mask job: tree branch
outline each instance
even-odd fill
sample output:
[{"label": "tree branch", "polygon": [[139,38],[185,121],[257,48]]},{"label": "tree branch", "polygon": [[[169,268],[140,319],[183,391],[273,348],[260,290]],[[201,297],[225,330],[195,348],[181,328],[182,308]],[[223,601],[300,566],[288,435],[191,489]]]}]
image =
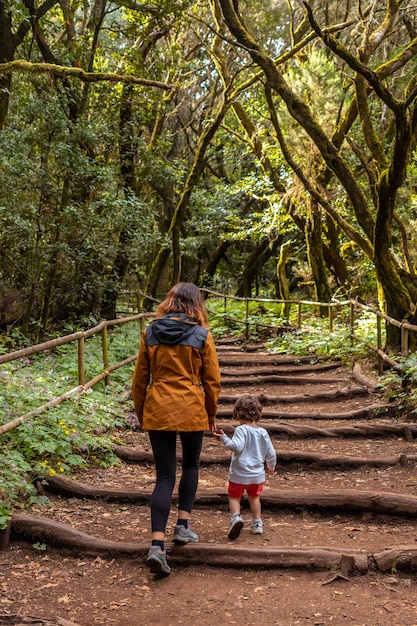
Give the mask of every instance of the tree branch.
[{"label": "tree branch", "polygon": [[308,104],[293,92],[278,69],[275,63],[247,31],[233,7],[232,0],[219,0],[222,7],[223,14],[228,27],[237,40],[247,48],[252,58],[263,70],[271,88],[278,93],[285,103],[290,114],[306,132],[316,145],[328,167],[333,171],[342,183],[352,203],[359,223],[369,240],[373,242],[374,224],[374,218],[370,210],[364,193],[357,181],[347,161],[340,155],[339,151],[329,139],[323,129],[314,118]]},{"label": "tree branch", "polygon": [[154,87],[165,90],[175,89],[177,85],[164,83],[159,81],[131,76],[125,76],[115,73],[103,73],[87,72],[81,68],[61,66],[49,63],[32,63],[22,60],[16,60],[4,64],[0,64],[0,75],[6,75],[18,71],[34,74],[41,74],[45,73],[60,77],[73,77],[85,82],[119,82],[127,84],[134,84],[151,87]]},{"label": "tree branch", "polygon": [[273,125],[283,156],[288,164],[302,183],[305,189],[324,209],[340,227],[351,240],[355,242],[368,257],[372,260],[374,251],[370,242],[363,237],[334,209],[324,196],[318,191],[316,187],[304,173],[301,168],[292,157],[283,137],[272,99],[272,95],[268,84],[265,88],[265,94],[269,109],[271,121]]},{"label": "tree branch", "polygon": [[133,0],[113,0],[115,4],[116,4],[120,7],[124,7],[129,9],[133,11],[144,13],[148,13],[154,15],[160,15],[162,12],[162,10],[150,5],[136,2]]},{"label": "tree branch", "polygon": [[322,30],[316,21],[309,3],[304,0],[302,1],[306,8],[311,26],[316,33],[329,49],[333,51],[337,56],[345,61],[349,66],[353,70],[364,77],[384,103],[396,114],[403,109],[404,103],[393,97],[389,90],[384,87],[381,82],[377,72],[370,69],[357,58],[350,53],[327,29]]}]

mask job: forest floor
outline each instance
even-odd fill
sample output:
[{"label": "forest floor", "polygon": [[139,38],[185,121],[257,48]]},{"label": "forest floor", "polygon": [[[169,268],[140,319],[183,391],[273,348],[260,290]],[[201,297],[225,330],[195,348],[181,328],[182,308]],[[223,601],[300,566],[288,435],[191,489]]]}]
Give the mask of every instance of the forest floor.
[{"label": "forest floor", "polygon": [[[382,572],[372,556],[386,549],[417,548],[417,523],[414,506],[417,499],[416,443],[413,435],[376,429],[376,434],[359,430],[363,426],[400,425],[405,418],[398,418],[383,394],[355,379],[351,370],[337,363],[331,369],[296,372],[286,364],[271,364],[271,357],[263,353],[243,353],[239,347],[219,346],[223,383],[218,423],[231,429],[235,423],[229,415],[234,398],[244,392],[264,396],[264,427],[269,428],[278,456],[277,474],[267,480],[263,496],[264,535],[250,534],[250,514],[245,500],[241,509],[246,525],[236,541],[227,540],[229,520],[226,492],[228,462],[224,447],[209,434],[205,437],[198,495],[191,523],[201,543],[173,549],[170,555],[171,576],[156,579],[143,563],[150,540],[149,505],[144,499],[132,502],[48,493],[50,504],[47,508],[34,508],[28,513],[87,535],[128,546],[126,554],[72,548],[53,541],[53,531],[29,538],[20,534],[18,522],[12,524],[10,544],[0,555],[0,625],[73,626],[113,625],[136,626],[140,624],[216,626],[226,624],[278,626],[302,625],[417,626],[417,577],[412,556],[410,566],[400,557]],[[119,467],[90,470],[68,477],[74,482],[95,488],[152,491],[155,476],[152,461],[130,462],[121,460]],[[337,497],[371,495],[380,503],[382,494],[401,504],[404,498],[411,510],[372,506],[338,505]],[[113,434],[124,449],[150,451],[148,434],[127,429]],[[321,561],[319,555],[334,553],[364,555],[368,567],[343,567]],[[174,503],[171,514],[170,531],[176,521]],[[284,494],[302,496],[298,504]],[[316,506],[311,504],[311,495],[317,494]],[[375,407],[363,415],[359,411]]]}]

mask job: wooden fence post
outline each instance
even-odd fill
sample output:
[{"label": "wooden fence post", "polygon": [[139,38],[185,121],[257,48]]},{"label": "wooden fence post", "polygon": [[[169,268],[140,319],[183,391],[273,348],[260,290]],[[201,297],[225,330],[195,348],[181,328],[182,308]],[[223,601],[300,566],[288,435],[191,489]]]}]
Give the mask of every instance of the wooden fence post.
[{"label": "wooden fence post", "polygon": [[378,361],[378,374],[382,376],[383,370],[383,360],[380,354],[380,351],[382,351],[382,336],[381,323],[381,319],[379,315],[377,315],[377,339]]},{"label": "wooden fence post", "polygon": [[9,549],[11,530],[11,519],[9,519],[6,524],[6,528],[4,529],[0,529],[0,552],[5,551]]},{"label": "wooden fence post", "polygon": [[401,330],[401,356],[405,359],[408,355],[408,328],[404,325],[407,324],[407,320],[403,319],[402,321]]},{"label": "wooden fence post", "polygon": [[[108,345],[107,323],[104,323],[102,330],[102,346],[103,360],[104,370],[108,372],[109,369]],[[110,378],[109,373],[107,373],[104,379],[106,385],[110,384]]]},{"label": "wooden fence post", "polygon": [[349,324],[350,326],[351,342],[353,346],[354,323],[354,317],[355,319],[354,312],[354,304],[351,300],[350,303],[350,317]]},{"label": "wooden fence post", "polygon": [[83,334],[78,340],[78,385],[84,386],[85,382],[85,337]]},{"label": "wooden fence post", "polygon": [[329,326],[329,332],[331,333],[333,332],[334,322],[334,310],[331,304],[329,302],[328,308]]}]

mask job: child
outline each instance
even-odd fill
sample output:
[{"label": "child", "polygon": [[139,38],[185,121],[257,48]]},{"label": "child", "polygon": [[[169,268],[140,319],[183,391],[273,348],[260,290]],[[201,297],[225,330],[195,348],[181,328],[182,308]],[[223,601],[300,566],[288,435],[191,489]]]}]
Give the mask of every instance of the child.
[{"label": "child", "polygon": [[274,474],[277,457],[268,432],[258,425],[262,411],[261,405],[257,398],[248,394],[239,398],[234,405],[233,417],[240,421],[240,425],[235,429],[232,440],[221,429],[217,432],[212,432],[216,439],[221,440],[228,449],[233,450],[229,470],[229,480],[228,491],[231,522],[228,533],[228,538],[232,540],[237,539],[245,523],[240,514],[240,501],[245,491],[247,492],[252,518],[251,534],[263,534],[263,525],[261,517],[261,503],[260,498],[265,480],[265,464],[269,474]]}]

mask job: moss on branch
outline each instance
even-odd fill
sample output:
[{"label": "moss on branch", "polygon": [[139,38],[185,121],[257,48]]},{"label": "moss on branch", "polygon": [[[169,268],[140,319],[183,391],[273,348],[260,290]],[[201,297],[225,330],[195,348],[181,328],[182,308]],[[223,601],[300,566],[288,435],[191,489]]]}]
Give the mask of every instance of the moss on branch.
[{"label": "moss on branch", "polygon": [[50,63],[33,63],[22,60],[16,60],[6,63],[0,64],[0,75],[7,75],[17,71],[33,74],[43,74],[45,73],[60,77],[73,77],[85,82],[119,82],[127,84],[133,84],[167,90],[173,89],[177,86],[173,84],[169,84],[154,80],[127,75],[127,76],[115,73],[89,72],[77,67],[62,66]]}]

